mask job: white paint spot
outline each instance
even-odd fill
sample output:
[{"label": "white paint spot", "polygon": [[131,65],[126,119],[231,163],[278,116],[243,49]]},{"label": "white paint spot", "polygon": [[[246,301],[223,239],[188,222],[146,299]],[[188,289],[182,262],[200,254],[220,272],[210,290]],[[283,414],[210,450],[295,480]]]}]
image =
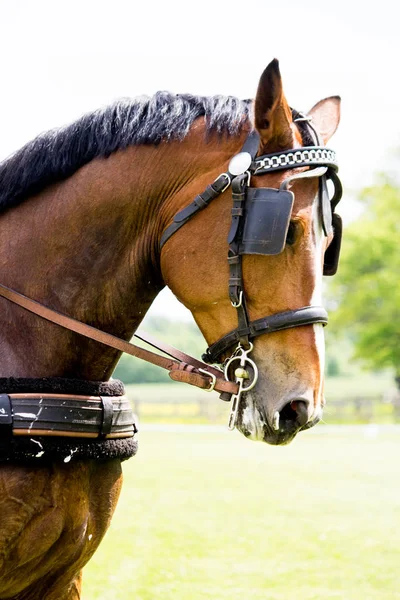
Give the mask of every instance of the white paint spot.
[{"label": "white paint spot", "polygon": [[91,540],[93,536],[94,535],[90,534],[88,536],[88,540],[91,541]]},{"label": "white paint spot", "polygon": [[33,413],[15,413],[15,416],[17,416],[25,418],[36,419],[37,415]]},{"label": "white paint spot", "polygon": [[39,401],[39,405],[40,407],[38,412],[36,415],[32,415],[34,419],[31,423],[28,429],[30,432],[35,422],[38,420],[41,413],[43,409],[43,406],[41,406],[43,400],[42,396]]},{"label": "white paint spot", "polygon": [[38,441],[34,439],[31,438],[30,441],[38,445],[41,450],[34,456],[37,458],[39,458],[44,455],[45,451],[44,452],[42,444]]},{"label": "white paint spot", "polygon": [[68,455],[68,456],[64,458],[64,463],[69,463],[71,460],[73,456],[73,454],[77,452],[78,450],[78,448],[75,449],[70,451],[72,452]]}]

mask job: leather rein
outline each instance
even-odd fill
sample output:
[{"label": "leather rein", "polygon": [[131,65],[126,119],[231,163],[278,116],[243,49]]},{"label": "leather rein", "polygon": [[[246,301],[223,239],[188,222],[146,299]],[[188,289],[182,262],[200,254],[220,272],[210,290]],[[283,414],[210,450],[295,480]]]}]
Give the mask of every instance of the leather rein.
[{"label": "leather rein", "polygon": [[177,381],[182,381],[209,391],[216,391],[223,393],[233,394],[237,392],[237,384],[223,379],[223,372],[219,369],[206,364],[194,358],[167,344],[157,341],[149,335],[144,333],[134,335],[139,339],[167,354],[170,358],[165,357],[135,345],[113,335],[79,321],[75,319],[45,306],[5,286],[0,283],[0,296],[44,319],[83,336],[168,370],[171,378]]},{"label": "leather rein", "polygon": [[[308,177],[323,177],[327,172],[338,186],[336,157],[333,151],[319,145],[317,135],[303,114],[300,120],[305,121],[317,140],[317,146],[291,150],[275,155],[256,156],[259,145],[259,138],[256,130],[250,133],[241,152],[231,160],[228,172],[222,174],[187,206],[176,215],[173,222],[165,231],[161,239],[160,249],[171,236],[191,218],[232,185],[233,204],[231,229],[228,238],[229,249],[228,260],[230,272],[229,291],[231,302],[237,311],[238,327],[210,346],[202,357],[204,361],[216,363],[227,350],[236,346],[232,356],[226,361],[224,370],[196,359],[165,343],[161,343],[145,333],[135,334],[135,337],[157,349],[167,356],[162,356],[51,309],[0,283],[0,296],[54,324],[165,369],[173,380],[187,383],[208,391],[220,392],[220,398],[226,401],[232,400],[229,428],[234,429],[241,395],[255,386],[258,376],[257,365],[247,356],[253,348],[252,339],[259,335],[289,328],[319,323],[325,325],[329,321],[324,307],[310,306],[278,313],[250,322],[248,316],[244,294],[241,257],[239,250],[246,197],[252,175],[307,166],[309,170],[294,174],[285,179],[279,191],[286,190],[291,180]],[[339,198],[336,194],[332,206],[332,214]],[[232,381],[232,367],[236,367]]]}]

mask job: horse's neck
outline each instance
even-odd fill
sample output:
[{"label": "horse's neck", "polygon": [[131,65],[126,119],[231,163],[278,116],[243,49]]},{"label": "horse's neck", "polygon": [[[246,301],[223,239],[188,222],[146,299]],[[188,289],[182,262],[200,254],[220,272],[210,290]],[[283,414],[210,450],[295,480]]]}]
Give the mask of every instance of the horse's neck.
[{"label": "horse's neck", "polygon": [[[158,256],[160,184],[148,168],[163,152],[148,148],[130,148],[107,159],[93,161],[66,181],[51,187],[0,217],[0,282],[59,311],[129,340],[163,284],[158,265]],[[63,376],[102,380],[109,378],[119,356],[118,352],[50,324],[1,298],[0,325],[0,376],[30,377]],[[164,175],[163,186],[168,178]]]},{"label": "horse's neck", "polygon": [[[222,147],[217,138],[204,143],[204,127],[198,122],[184,141],[150,146],[131,147],[113,154],[109,158],[94,160],[65,181],[52,186],[0,217],[0,263],[3,267],[0,282],[50,307],[125,339],[130,338],[157,294],[164,285],[159,264],[159,242],[162,232],[178,210],[187,204],[215,178],[233,153],[240,148],[240,139],[225,140]],[[31,377],[65,376],[96,380],[108,379],[119,357],[118,352],[65,330],[0,299],[0,376]]]}]

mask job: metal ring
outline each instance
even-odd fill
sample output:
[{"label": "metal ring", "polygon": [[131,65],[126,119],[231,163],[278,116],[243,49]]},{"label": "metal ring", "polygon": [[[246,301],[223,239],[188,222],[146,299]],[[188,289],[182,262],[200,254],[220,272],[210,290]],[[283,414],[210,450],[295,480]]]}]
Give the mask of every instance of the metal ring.
[{"label": "metal ring", "polygon": [[[245,392],[250,391],[255,385],[258,379],[258,368],[255,362],[247,357],[243,360],[248,363],[252,366],[254,373],[254,377],[251,383],[246,387],[242,387],[240,391]],[[242,361],[244,356],[232,356],[228,361],[225,366],[224,370],[225,380],[230,381],[228,374],[228,370],[231,364],[235,361]]]}]

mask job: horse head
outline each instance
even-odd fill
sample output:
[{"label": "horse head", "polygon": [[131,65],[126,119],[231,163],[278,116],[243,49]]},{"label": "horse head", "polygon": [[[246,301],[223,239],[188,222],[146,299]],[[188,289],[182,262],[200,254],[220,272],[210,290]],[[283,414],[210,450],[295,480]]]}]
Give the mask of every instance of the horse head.
[{"label": "horse head", "polygon": [[[251,322],[280,313],[295,311],[300,308],[320,305],[325,254],[334,237],[334,227],[326,226],[321,196],[321,179],[301,163],[298,168],[289,163],[286,167],[259,174],[247,173],[252,188],[279,191],[283,186],[295,195],[289,214],[282,251],[271,253],[243,251],[241,258],[242,282],[248,317]],[[251,359],[258,369],[258,379],[254,387],[240,398],[236,426],[248,438],[283,445],[291,441],[298,431],[311,427],[320,420],[324,401],[324,342],[323,323],[317,321],[257,336],[252,342]],[[189,220],[162,247],[161,267],[164,280],[176,296],[190,311],[208,343],[212,345],[238,326],[238,315],[228,291],[233,279],[227,261],[228,248],[227,239],[232,226],[232,205],[231,190],[227,189],[204,210]],[[274,59],[262,74],[253,106],[253,125],[257,135],[256,156],[278,154],[312,145],[324,146],[336,130],[339,122],[340,98],[330,97],[317,103],[306,116],[297,113],[290,108],[284,96],[278,62]],[[250,122],[237,137],[227,140],[216,134],[210,136],[204,151],[208,156],[197,177],[193,175],[162,216],[164,232],[174,214],[188,204],[204,184],[221,172],[228,172],[229,159],[239,152],[251,128]],[[195,145],[198,135],[204,136],[203,126],[195,123],[190,134]],[[233,346],[224,349],[217,362],[227,360],[235,351]],[[305,124],[312,119],[311,139],[306,139],[308,134]]]}]

